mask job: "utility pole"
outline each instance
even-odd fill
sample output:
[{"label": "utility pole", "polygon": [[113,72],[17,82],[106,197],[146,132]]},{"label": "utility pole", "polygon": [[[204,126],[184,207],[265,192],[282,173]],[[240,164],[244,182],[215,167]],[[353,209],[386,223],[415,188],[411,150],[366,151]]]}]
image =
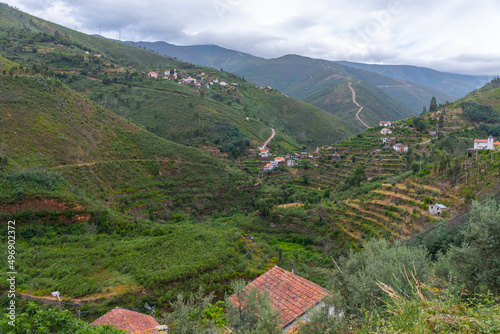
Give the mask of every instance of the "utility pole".
[{"label": "utility pole", "polygon": [[101,34],[101,26],[98,26],[99,30],[99,37]]}]

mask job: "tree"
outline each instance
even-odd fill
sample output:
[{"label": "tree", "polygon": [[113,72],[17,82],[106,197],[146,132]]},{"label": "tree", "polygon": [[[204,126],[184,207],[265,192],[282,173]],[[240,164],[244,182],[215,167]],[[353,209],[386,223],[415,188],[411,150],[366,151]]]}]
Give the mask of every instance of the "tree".
[{"label": "tree", "polygon": [[26,310],[22,313],[17,314],[13,322],[14,326],[8,323],[12,321],[6,313],[0,321],[0,333],[7,333],[18,334],[35,333],[66,334],[68,333],[79,334],[123,334],[126,332],[116,329],[115,327],[106,325],[102,326],[90,326],[89,324],[74,317],[72,313],[68,310],[60,312],[53,309],[44,309],[40,306],[30,301],[27,306]]},{"label": "tree", "polygon": [[246,285],[244,281],[233,281],[231,285],[234,291],[234,298],[226,297],[226,315],[229,321],[229,327],[237,334],[279,334],[283,332],[280,325],[281,319],[281,315],[279,311],[272,306],[268,291],[261,291],[254,287],[250,289],[246,289]]},{"label": "tree", "polygon": [[438,124],[438,125],[441,130],[444,126],[444,116],[442,112],[439,117]]},{"label": "tree", "polygon": [[309,183],[309,175],[307,173],[303,173],[301,179],[302,177],[302,182],[304,185],[308,185]]},{"label": "tree", "polygon": [[196,293],[191,293],[187,298],[182,295],[178,295],[176,301],[170,304],[174,311],[168,313],[164,313],[159,322],[168,326],[170,334],[186,334],[195,333],[206,334],[218,332],[218,329],[224,328],[228,323],[223,311],[224,302],[220,301],[213,304],[214,296],[213,292],[208,295],[204,295],[204,290],[200,287]]},{"label": "tree", "polygon": [[384,304],[385,294],[376,283],[384,283],[403,293],[411,291],[412,287],[407,278],[413,276],[420,282],[424,282],[431,272],[427,256],[427,251],[422,247],[406,247],[397,242],[391,244],[385,239],[371,241],[365,245],[362,252],[351,251],[348,257],[339,259],[342,271],[336,271],[334,275],[335,289],[332,294],[336,299],[336,310],[341,310],[348,314],[360,314],[363,309],[369,311]]},{"label": "tree", "polygon": [[430,105],[429,108],[429,112],[433,112],[437,111],[437,102],[435,97],[433,96],[431,99]]},{"label": "tree", "polygon": [[367,180],[366,174],[364,168],[360,165],[359,164],[348,178],[345,184],[349,184],[350,186],[359,187],[361,182],[363,182]]},{"label": "tree", "polygon": [[419,117],[415,119],[414,118],[413,125],[417,130],[421,132],[426,130],[427,124],[425,120],[421,117]]},{"label": "tree", "polygon": [[495,293],[500,293],[500,257],[497,255],[500,254],[500,206],[497,201],[490,199],[482,203],[473,200],[469,214],[468,223],[468,227],[464,233],[465,241],[462,247],[452,247],[449,253],[450,261],[452,269],[456,272],[458,280],[463,283],[472,291],[476,290],[482,286],[487,288]]},{"label": "tree", "polygon": [[261,216],[265,217],[269,216],[270,213],[274,206],[274,201],[270,198],[268,199],[261,199],[259,202],[259,211]]}]

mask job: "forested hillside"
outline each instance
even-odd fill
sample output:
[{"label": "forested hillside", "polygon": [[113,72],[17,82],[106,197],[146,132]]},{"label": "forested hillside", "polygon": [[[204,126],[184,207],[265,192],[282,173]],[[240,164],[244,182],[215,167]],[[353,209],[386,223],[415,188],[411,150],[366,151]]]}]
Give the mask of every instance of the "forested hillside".
[{"label": "forested hillside", "polygon": [[[11,329],[7,315],[11,285],[5,270],[0,273],[1,307],[0,332],[117,333],[111,328],[88,327],[89,323],[117,306],[152,315],[172,333],[280,333],[279,317],[265,294],[258,293],[239,309],[227,298],[276,265],[330,290],[330,296],[322,301],[344,315],[329,317],[321,308],[305,322],[296,324],[301,333],[450,333],[495,333],[500,330],[499,235],[500,154],[498,148],[473,150],[475,140],[500,136],[498,78],[454,103],[438,103],[434,97],[423,113],[383,126],[376,110],[382,102],[373,85],[347,77],[337,78],[342,82],[328,98],[343,100],[346,107],[338,113],[344,119],[357,116],[372,127],[352,126],[321,109],[289,97],[270,87],[259,87],[231,73],[185,63],[140,48],[77,33],[0,4],[0,44],[6,58],[0,56],[0,224],[7,230],[8,221],[15,221],[15,295],[18,327]],[[9,252],[8,232],[0,235],[0,247]],[[307,84],[303,87],[319,98],[323,91]],[[52,295],[52,291],[59,291],[62,302]],[[266,151],[257,149],[267,140]],[[351,136],[356,128],[364,131]]]},{"label": "forested hillside", "polygon": [[[355,128],[322,110],[284,95],[274,90],[262,89],[232,74],[175,60],[141,48],[77,32],[12,9],[5,5],[0,5],[0,13],[5,19],[0,26],[1,46],[8,58],[17,62],[24,69],[15,74],[27,72],[42,73],[46,75],[55,75],[69,86],[86,95],[101,105],[145,127],[159,136],[184,144],[198,147],[215,145],[227,153],[237,156],[241,150],[261,143],[270,136],[271,127],[278,129],[285,146],[298,148],[303,146],[316,147],[348,136],[354,132]],[[156,78],[149,76],[148,72],[155,72]],[[170,77],[170,71],[175,71],[175,76]]]}]

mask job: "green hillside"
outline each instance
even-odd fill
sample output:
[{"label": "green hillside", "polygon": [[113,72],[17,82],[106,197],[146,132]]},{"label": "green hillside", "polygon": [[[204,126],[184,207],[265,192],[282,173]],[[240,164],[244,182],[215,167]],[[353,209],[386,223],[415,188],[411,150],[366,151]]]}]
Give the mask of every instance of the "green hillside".
[{"label": "green hillside", "polygon": [[[57,76],[71,87],[120,115],[130,119],[163,137],[180,143],[198,147],[215,145],[224,151],[233,155],[247,147],[261,144],[270,136],[272,127],[277,129],[286,147],[318,146],[353,134],[354,129],[337,118],[319,109],[286,96],[275,91],[263,90],[232,74],[181,62],[138,47],[76,32],[16,11],[5,5],[0,5],[0,11],[6,20],[2,22],[2,49],[6,50],[7,57],[21,64],[22,68],[18,73],[40,73]],[[176,68],[180,78],[173,80],[163,80],[163,72]],[[176,81],[193,76],[201,85],[180,86]],[[160,73],[160,80],[151,80],[146,74],[152,70]],[[209,81],[225,81],[228,85],[208,85]]]},{"label": "green hillside", "polygon": [[[45,168],[61,174],[71,184],[81,187],[90,198],[106,199],[108,207],[118,210],[144,212],[159,210],[165,201],[170,202],[170,209],[189,206],[188,198],[198,199],[197,210],[210,212],[219,208],[214,202],[218,186],[228,187],[224,183],[225,176],[244,182],[246,175],[229,170],[225,164],[198,150],[167,141],[99,106],[64,86],[57,80],[40,77],[1,76],[2,89],[0,102],[3,120],[1,127],[6,134],[2,140],[2,155],[8,158],[7,171],[19,172],[26,168]],[[176,203],[175,188],[180,185],[198,188],[198,192],[183,192],[184,201]],[[4,200],[10,200],[17,192],[15,187],[4,193]],[[204,187],[210,187],[213,193],[202,196]],[[20,191],[32,192],[28,187],[19,186]],[[141,196],[132,196],[135,192]]]},{"label": "green hillside", "polygon": [[[130,297],[139,292],[166,303],[182,291],[186,292],[200,286],[223,295],[222,282],[238,271],[245,272],[247,264],[260,262],[246,260],[237,250],[241,246],[240,231],[209,224],[199,224],[208,217],[249,210],[252,206],[252,193],[237,186],[247,184],[249,178],[246,174],[199,150],[165,140],[122,118],[73,91],[56,79],[39,76],[16,76],[1,75],[0,80],[0,102],[2,136],[0,162],[0,214],[2,221],[17,220],[18,254],[16,265],[22,273],[17,280],[18,290],[30,296],[45,296],[58,289],[66,297],[94,296],[91,300],[106,296]],[[153,260],[156,272],[168,272],[161,279],[137,260],[146,256],[155,257],[159,251],[169,255],[161,265],[158,258]],[[206,259],[197,256],[186,265],[187,254],[204,254]],[[90,306],[93,314],[97,314],[104,305]],[[108,262],[101,260],[104,253],[109,254]],[[82,259],[97,259],[84,264]]]},{"label": "green hillside", "polygon": [[151,42],[147,42],[141,41],[137,42],[131,41],[126,41],[127,44],[142,47],[159,53],[171,57],[194,64],[217,68],[226,68],[226,66],[231,66],[232,62],[244,57],[247,61],[251,61],[255,56],[214,45],[204,45],[182,46],[178,46],[161,41]]},{"label": "green hillside", "polygon": [[[362,111],[358,115],[364,123],[370,126],[374,126],[383,120],[394,120],[408,118],[408,108],[401,103],[392,99],[385,93],[380,91],[374,86],[367,82],[360,81],[351,83],[356,95],[356,102],[363,107]],[[325,89],[306,97],[305,101],[315,105],[329,112],[333,113],[346,121],[353,122],[361,129],[367,128],[359,122],[356,117],[359,107],[354,104],[352,100],[353,96],[352,92],[347,84],[341,84],[332,89]],[[332,101],[336,101],[335,105]],[[391,103],[386,102],[391,101]]]},{"label": "green hillside", "polygon": [[[359,81],[348,73],[340,66],[332,62],[316,60],[304,57],[291,55],[274,59],[266,60],[258,59],[251,63],[239,62],[228,67],[229,69],[260,85],[269,85],[285,93],[310,103],[331,113],[356,126],[360,129],[365,128],[356,120],[355,115],[359,108],[352,103],[352,97],[345,84],[350,81],[355,82]],[[366,82],[358,86],[357,98],[366,109],[366,123],[372,126],[376,124],[382,119],[399,119],[408,117],[413,111],[400,102],[395,100],[375,87]]]},{"label": "green hillside", "polygon": [[422,107],[427,106],[432,97],[436,98],[438,104],[441,103],[443,104],[447,101],[454,101],[456,96],[446,93],[444,93],[442,88],[437,89],[422,85],[414,82],[396,79],[365,70],[359,69],[354,67],[344,66],[344,69],[349,73],[359,79],[370,83],[385,92],[393,98],[402,102],[413,110],[416,115],[422,112]]},{"label": "green hillside", "polygon": [[[310,102],[318,100],[316,105],[321,108],[328,105],[330,110],[335,109],[345,110],[344,106],[335,104],[328,98],[337,85],[343,85],[342,77],[352,77],[352,81],[366,81],[379,89],[373,89],[367,99],[374,100],[373,94],[382,96],[382,100],[389,98],[378,90],[384,91],[393,99],[404,104],[395,108],[402,110],[405,118],[410,115],[406,109],[411,108],[413,113],[420,113],[423,105],[427,105],[433,95],[441,103],[452,101],[478,87],[488,80],[488,76],[466,76],[439,72],[428,69],[411,66],[383,66],[362,64],[346,62],[331,62],[292,55],[271,59],[264,59],[240,52],[212,45],[184,46],[178,46],[162,42],[126,42],[132,45],[136,45],[192,63],[219,68],[223,68],[246,78],[250,81],[262,86],[271,86],[294,97]],[[388,100],[393,102],[384,104],[377,111],[384,109],[388,110],[395,104],[393,100]],[[291,63],[289,67],[284,66],[285,61]],[[393,118],[401,117],[396,113]],[[315,98],[318,93],[319,99]]]},{"label": "green hillside", "polygon": [[[163,56],[151,51],[148,51],[122,43],[113,43],[106,39],[100,38],[82,33],[65,27],[36,17],[20,11],[7,5],[2,3],[0,6],[0,37],[2,37],[2,49],[4,52],[2,55],[17,62],[22,62],[25,57],[24,53],[29,50],[20,50],[16,47],[16,42],[5,50],[5,43],[15,36],[18,43],[27,47],[32,44],[57,41],[61,45],[73,46],[72,49],[77,48],[88,51],[92,54],[101,54],[105,57],[125,66],[155,67],[159,65],[164,66],[172,66],[176,67],[180,66],[180,62],[168,57]],[[47,61],[41,55],[37,55],[37,59],[42,63]]]}]

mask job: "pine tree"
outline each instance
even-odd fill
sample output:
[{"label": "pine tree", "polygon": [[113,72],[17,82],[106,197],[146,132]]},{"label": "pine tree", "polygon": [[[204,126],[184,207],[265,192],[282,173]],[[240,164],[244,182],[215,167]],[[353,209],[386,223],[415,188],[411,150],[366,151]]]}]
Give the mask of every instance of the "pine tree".
[{"label": "pine tree", "polygon": [[435,97],[433,96],[431,99],[430,105],[429,108],[429,112],[433,112],[437,111],[437,102]]}]

